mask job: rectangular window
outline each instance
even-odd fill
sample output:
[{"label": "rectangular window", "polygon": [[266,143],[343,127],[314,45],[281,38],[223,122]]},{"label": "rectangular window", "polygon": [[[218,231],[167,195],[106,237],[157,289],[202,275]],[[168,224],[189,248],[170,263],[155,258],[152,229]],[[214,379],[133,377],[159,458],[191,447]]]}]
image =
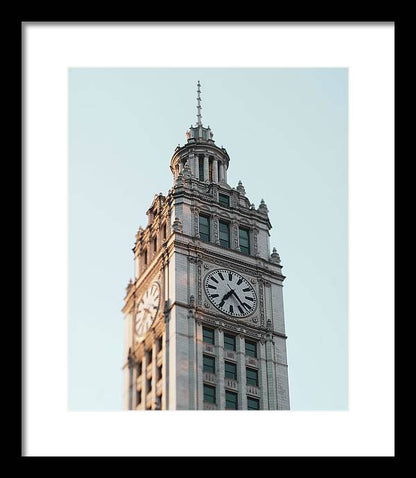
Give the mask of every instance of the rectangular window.
[{"label": "rectangular window", "polygon": [[219,197],[219,203],[224,206],[229,207],[230,205],[230,197],[228,195],[222,194],[220,192]]},{"label": "rectangular window", "polygon": [[213,180],[213,158],[211,157],[209,157],[209,181],[212,182]]},{"label": "rectangular window", "polygon": [[141,390],[139,391],[137,391],[137,395],[136,399],[137,405],[140,405],[142,401],[142,394]]},{"label": "rectangular window", "polygon": [[163,349],[163,337],[161,336],[162,337],[158,337],[156,341],[157,349],[158,353],[159,352]]},{"label": "rectangular window", "polygon": [[246,254],[250,254],[250,253],[249,230],[244,228],[239,228],[239,244],[241,252],[245,253]]},{"label": "rectangular window", "polygon": [[206,402],[215,404],[216,402],[216,388],[205,384],[203,386],[203,401]]},{"label": "rectangular window", "polygon": [[162,379],[162,366],[160,366],[156,368],[157,381],[160,381],[158,380]]},{"label": "rectangular window", "polygon": [[200,237],[202,241],[209,242],[210,240],[210,221],[209,217],[201,215],[199,217],[199,231]]},{"label": "rectangular window", "polygon": [[152,362],[153,356],[153,350],[151,349],[149,349],[147,353],[147,364],[150,364]]},{"label": "rectangular window", "polygon": [[225,408],[228,409],[237,410],[238,408],[238,396],[236,393],[228,391],[226,391],[225,394],[225,399],[226,403],[225,404]]},{"label": "rectangular window", "polygon": [[142,373],[142,362],[140,361],[137,365],[137,374],[139,377]]},{"label": "rectangular window", "polygon": [[145,250],[144,253],[144,264],[147,265],[148,258],[147,255],[147,250]]},{"label": "rectangular window", "polygon": [[205,156],[201,155],[198,157],[199,169],[199,179],[200,181],[204,181],[204,157]]},{"label": "rectangular window", "polygon": [[246,340],[245,343],[245,354],[252,357],[257,358],[257,342]]},{"label": "rectangular window", "polygon": [[163,226],[163,239],[166,239],[167,233],[167,227],[165,223]]},{"label": "rectangular window", "polygon": [[254,369],[250,368],[246,368],[246,384],[258,387],[258,371]]},{"label": "rectangular window", "polygon": [[224,348],[228,350],[235,351],[236,349],[236,338],[234,335],[228,334],[224,334]]},{"label": "rectangular window", "polygon": [[215,374],[215,358],[207,355],[203,355],[203,372],[207,372],[210,373]]},{"label": "rectangular window", "polygon": [[146,380],[146,390],[148,394],[152,389],[152,379],[150,378]]},{"label": "rectangular window", "polygon": [[157,249],[157,238],[155,237],[153,241],[153,247],[155,253]]},{"label": "rectangular window", "polygon": [[225,378],[231,378],[229,379],[237,380],[237,368],[236,364],[229,362],[225,362]]},{"label": "rectangular window", "polygon": [[258,399],[250,397],[247,397],[247,409],[250,410],[259,410],[260,408],[260,403]]},{"label": "rectangular window", "polygon": [[220,244],[221,246],[229,248],[230,246],[230,236],[229,223],[221,221],[219,221],[219,234]]},{"label": "rectangular window", "polygon": [[214,330],[206,327],[203,327],[203,342],[214,345],[215,342],[214,337]]}]

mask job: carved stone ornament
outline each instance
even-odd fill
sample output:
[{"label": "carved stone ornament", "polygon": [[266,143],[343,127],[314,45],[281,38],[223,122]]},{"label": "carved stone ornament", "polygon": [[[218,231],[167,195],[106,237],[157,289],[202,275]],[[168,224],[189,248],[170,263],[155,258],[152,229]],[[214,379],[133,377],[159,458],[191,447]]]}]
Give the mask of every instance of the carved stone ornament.
[{"label": "carved stone ornament", "polygon": [[238,224],[236,221],[232,221],[233,232],[234,240],[234,248],[238,250],[239,250],[239,231]]},{"label": "carved stone ornament", "polygon": [[201,305],[202,303],[202,276],[201,265],[201,261],[198,261],[197,266],[197,285],[198,297],[197,301],[198,305]]},{"label": "carved stone ornament", "polygon": [[178,187],[182,187],[183,185],[183,176],[181,172],[180,172],[177,177],[176,182],[176,186]]},{"label": "carved stone ornament", "polygon": [[182,221],[177,217],[176,217],[172,226],[172,227],[174,231],[182,233],[183,232],[183,228]]},{"label": "carved stone ornament", "polygon": [[276,248],[274,246],[273,251],[270,257],[270,260],[275,263],[280,264],[281,260],[280,259],[279,253],[278,255]]},{"label": "carved stone ornament", "polygon": [[183,176],[185,180],[189,180],[191,177],[191,170],[188,164],[188,162],[186,162],[183,167]]},{"label": "carved stone ornament", "polygon": [[[254,274],[253,268],[244,267],[244,265],[236,262],[229,261],[225,259],[218,259],[211,256],[207,254],[201,253],[202,260],[219,265],[223,268],[228,268],[250,275]],[[252,284],[256,284],[256,279],[251,279]]]},{"label": "carved stone ornament", "polygon": [[259,206],[258,211],[262,214],[263,214],[267,215],[269,211],[268,210],[267,206],[264,201],[265,200],[261,199],[261,202]]},{"label": "carved stone ornament", "polygon": [[[205,313],[203,317],[196,313],[195,318],[197,324],[205,324],[210,325],[214,327],[221,328],[225,331],[231,332],[237,334],[242,333],[242,329],[239,325],[231,323],[228,319],[227,322],[220,321],[212,316],[206,315]],[[256,331],[252,330],[244,329],[245,336],[250,337],[256,340],[263,336]]]},{"label": "carved stone ornament", "polygon": [[246,193],[245,190],[244,186],[242,184],[241,179],[238,183],[238,185],[236,189],[241,195],[245,196]]},{"label": "carved stone ornament", "polygon": [[264,326],[264,297],[263,284],[263,280],[260,279],[259,282],[258,286],[259,298],[259,303],[260,321],[260,325],[263,326]]},{"label": "carved stone ornament", "polygon": [[220,244],[219,235],[219,224],[218,215],[213,215],[213,219],[214,237],[214,241],[216,244]]},{"label": "carved stone ornament", "polygon": [[130,278],[129,282],[126,288],[126,292],[128,293],[133,285],[133,282],[131,278]]},{"label": "carved stone ornament", "polygon": [[258,239],[257,237],[259,230],[256,228],[253,229],[254,247],[254,254],[257,255],[258,255]]},{"label": "carved stone ornament", "polygon": [[199,209],[195,207],[193,210],[194,214],[194,233],[195,237],[199,238],[200,237],[199,230]]}]

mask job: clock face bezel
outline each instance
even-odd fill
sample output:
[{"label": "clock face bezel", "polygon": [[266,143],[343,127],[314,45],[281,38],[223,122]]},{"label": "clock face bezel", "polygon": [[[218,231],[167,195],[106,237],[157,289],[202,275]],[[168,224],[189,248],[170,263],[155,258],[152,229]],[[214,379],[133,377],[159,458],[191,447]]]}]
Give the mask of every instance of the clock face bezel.
[{"label": "clock face bezel", "polygon": [[[230,269],[216,269],[211,271],[205,276],[204,283],[205,294],[212,305],[218,310],[227,316],[235,318],[246,318],[256,312],[258,299],[255,289],[247,278],[238,272]],[[224,306],[220,307],[221,299],[228,295],[224,302]],[[217,294],[219,286],[222,286],[222,282],[226,284],[221,288],[221,292]],[[231,284],[235,293],[230,293],[231,288]],[[231,274],[232,279],[228,278]],[[215,281],[211,278],[214,276]]]},{"label": "clock face bezel", "polygon": [[143,339],[152,324],[156,318],[160,308],[160,295],[161,289],[160,284],[154,280],[142,295],[136,307],[135,314],[135,331],[136,339],[139,340]]}]

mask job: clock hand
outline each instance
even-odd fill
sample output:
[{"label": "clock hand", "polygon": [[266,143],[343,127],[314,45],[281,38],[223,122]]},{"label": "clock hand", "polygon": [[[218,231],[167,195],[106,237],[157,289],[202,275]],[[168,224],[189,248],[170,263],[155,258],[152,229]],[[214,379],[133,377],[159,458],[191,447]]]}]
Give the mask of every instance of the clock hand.
[{"label": "clock hand", "polygon": [[234,294],[235,296],[235,292],[233,288],[232,290],[230,286],[229,285],[229,284],[226,285],[230,288],[230,290],[227,295],[227,299],[230,295]]},{"label": "clock hand", "polygon": [[240,299],[234,290],[232,290],[232,292],[237,299],[244,308],[245,306],[245,305]]},{"label": "clock hand", "polygon": [[221,300],[219,304],[220,307],[222,307],[222,304],[223,306],[225,300],[228,299],[233,292],[232,288],[231,290],[224,295]]}]

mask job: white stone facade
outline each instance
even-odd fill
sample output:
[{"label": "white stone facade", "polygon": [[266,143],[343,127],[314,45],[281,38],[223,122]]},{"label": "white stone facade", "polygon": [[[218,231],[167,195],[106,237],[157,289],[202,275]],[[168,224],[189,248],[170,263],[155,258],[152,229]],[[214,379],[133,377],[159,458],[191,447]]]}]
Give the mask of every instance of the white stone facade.
[{"label": "white stone facade", "polygon": [[[166,196],[156,195],[148,212],[148,224],[136,234],[134,253],[136,277],[128,284],[125,300],[124,408],[142,410],[222,410],[226,408],[272,410],[286,410],[290,408],[288,382],[285,325],[282,287],[284,279],[279,257],[276,251],[270,252],[269,235],[270,225],[267,207],[263,201],[257,209],[248,200],[241,182],[235,189],[227,185],[228,154],[224,148],[218,148],[213,141],[211,130],[199,125],[188,132],[188,143],[175,149],[171,162],[174,184]],[[217,269],[228,269],[242,275],[256,291],[257,300],[254,312],[243,318],[235,318],[215,308],[205,293],[204,282],[208,273]],[[144,339],[139,342],[135,335],[136,308],[141,296],[154,280],[159,284],[161,297],[156,316]],[[242,251],[239,242],[239,228],[244,228],[249,234],[249,251]],[[200,232],[200,214],[209,219],[209,239]],[[228,224],[229,242],[225,245],[221,241],[219,223]],[[204,338],[204,328],[210,339]]]}]

